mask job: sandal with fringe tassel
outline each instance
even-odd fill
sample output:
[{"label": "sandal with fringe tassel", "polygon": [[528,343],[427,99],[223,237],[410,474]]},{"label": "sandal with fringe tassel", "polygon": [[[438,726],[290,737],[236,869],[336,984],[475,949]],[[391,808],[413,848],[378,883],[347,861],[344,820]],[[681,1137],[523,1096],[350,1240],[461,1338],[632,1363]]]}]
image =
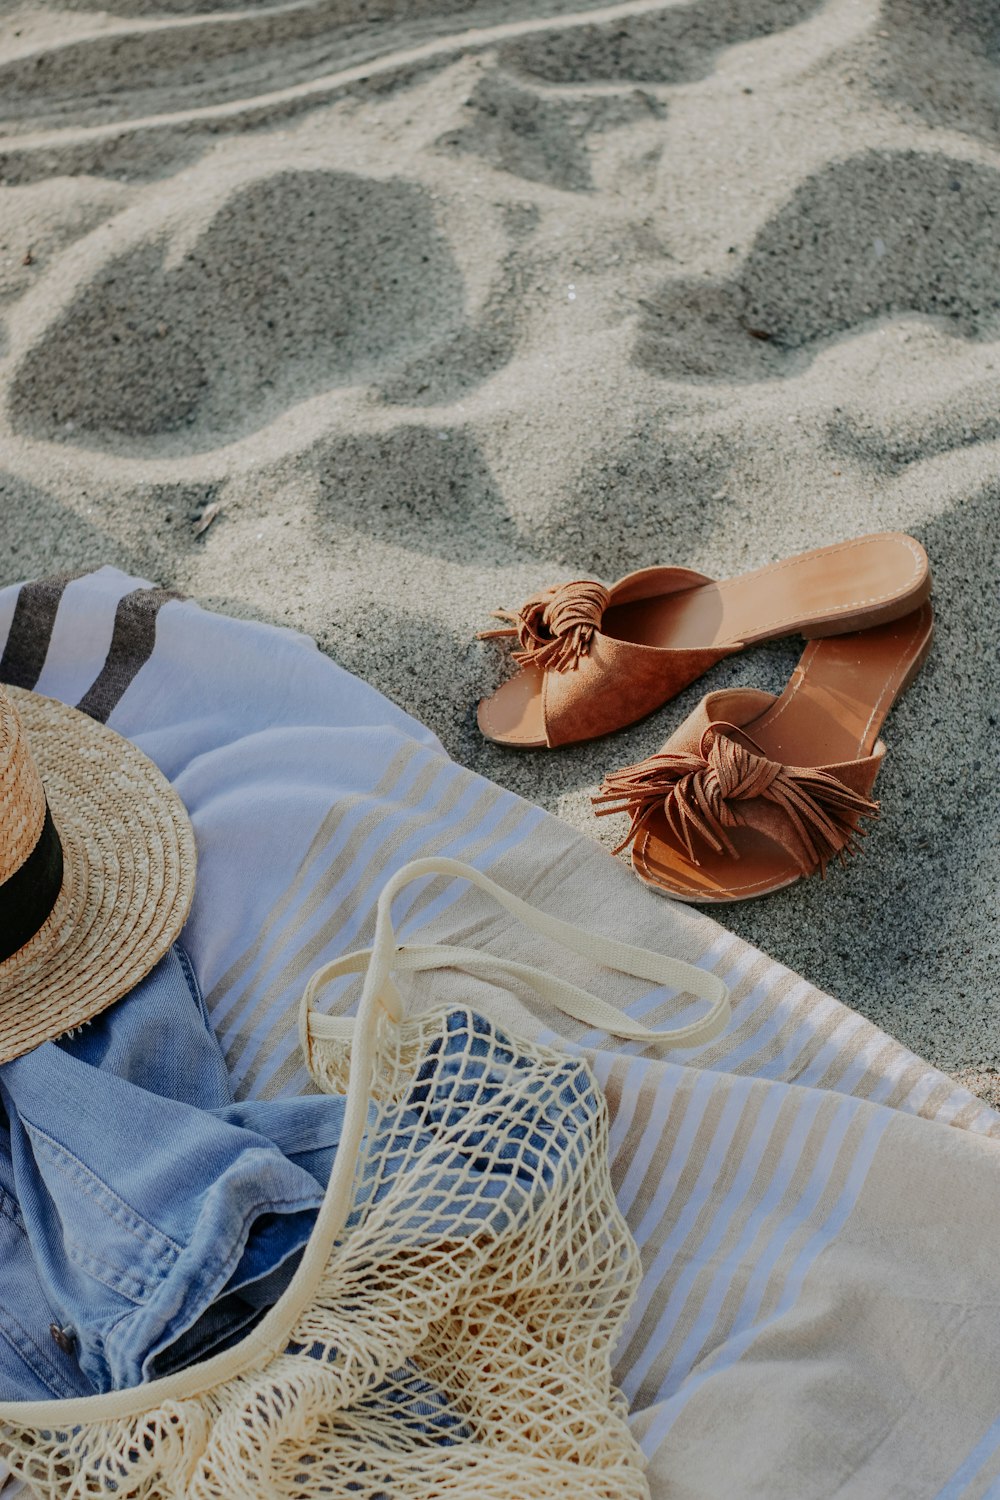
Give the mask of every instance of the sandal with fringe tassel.
[{"label": "sandal with fringe tassel", "polygon": [[516,611],[498,610],[499,627],[480,633],[480,639],[511,639],[518,672],[478,705],[478,725],[488,739],[515,748],[554,748],[607,734],[647,716],[725,657],[754,643],[796,633],[810,639],[857,632],[908,615],[928,598],[931,585],[927,555],[914,537],[892,532],[863,536],[784,559],[750,573],[719,582],[685,568],[651,567],[628,575],[609,588],[596,580],[580,579],[541,591]]},{"label": "sandal with fringe tassel", "polygon": [[631,824],[615,852],[632,845],[632,865],[639,878],[674,898],[695,903],[730,902],[767,894],[817,872],[824,875],[829,862],[859,852],[863,821],[879,815],[871,793],[886,747],[877,736],[891,705],[916,676],[929,651],[934,621],[929,603],[900,620],[855,634],[814,641],[808,646],[781,697],[753,689],[724,690],[708,695],[654,757],[608,774],[594,800],[596,815],[627,814]]}]

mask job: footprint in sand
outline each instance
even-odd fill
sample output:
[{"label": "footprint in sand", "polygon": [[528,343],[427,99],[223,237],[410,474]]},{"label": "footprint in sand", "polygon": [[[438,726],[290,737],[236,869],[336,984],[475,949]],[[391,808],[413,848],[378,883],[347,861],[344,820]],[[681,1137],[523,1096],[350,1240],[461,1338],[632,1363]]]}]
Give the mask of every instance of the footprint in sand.
[{"label": "footprint in sand", "polygon": [[419,186],[396,179],[382,181],[335,172],[287,170],[242,187],[227,199],[182,258],[173,257],[163,232],[107,262],[54,322],[41,332],[14,375],[8,409],[17,430],[50,438],[72,432],[74,442],[102,445],[121,437],[151,437],[189,429],[188,441],[201,448],[254,429],[296,401],[337,386],[364,384],[409,361],[463,322],[463,283],[448,246],[434,223],[428,196]]},{"label": "footprint in sand", "polygon": [[970,339],[993,336],[1000,313],[1000,174],[992,168],[924,151],[872,151],[811,174],[760,231],[732,279],[724,282],[669,280],[643,306],[634,358],[642,369],[672,379],[758,380],[785,374],[790,353],[859,327],[878,316],[915,313],[944,321],[954,334]]}]

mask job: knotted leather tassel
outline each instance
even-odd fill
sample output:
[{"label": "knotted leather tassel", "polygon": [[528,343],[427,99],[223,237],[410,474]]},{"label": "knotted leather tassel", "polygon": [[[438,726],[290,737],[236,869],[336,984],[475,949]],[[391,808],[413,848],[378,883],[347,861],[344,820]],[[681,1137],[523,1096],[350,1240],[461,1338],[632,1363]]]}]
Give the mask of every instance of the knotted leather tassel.
[{"label": "knotted leather tassel", "polygon": [[740,857],[727,829],[753,824],[740,810],[740,804],[760,799],[771,803],[787,815],[800,841],[822,872],[835,854],[843,858],[859,851],[860,819],[878,816],[878,803],[851,788],[831,773],[817,768],[785,766],[747,748],[733,726],[710,726],[703,737],[700,754],[666,751],[607,775],[594,802],[597,817],[627,812],[631,825],[614,853],[630,845],[658,808],[662,807],[670,831],[696,865],[695,840],[700,838],[717,853]]},{"label": "knotted leather tassel", "polygon": [[576,580],[536,594],[517,611],[494,611],[494,617],[509,622],[505,627],[478,633],[478,639],[517,637],[520,649],[512,654],[519,665],[554,669],[561,672],[575,666],[579,658],[588,654],[595,630],[600,628],[604,612],[610,601],[609,591],[595,580]]}]

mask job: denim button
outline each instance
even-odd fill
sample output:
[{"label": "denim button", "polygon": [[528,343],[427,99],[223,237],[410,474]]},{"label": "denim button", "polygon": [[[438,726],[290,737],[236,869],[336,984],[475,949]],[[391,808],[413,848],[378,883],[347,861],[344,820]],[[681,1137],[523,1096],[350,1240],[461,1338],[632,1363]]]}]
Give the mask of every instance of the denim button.
[{"label": "denim button", "polygon": [[49,1332],[54,1342],[63,1352],[68,1354],[73,1351],[76,1341],[75,1331],[70,1327],[61,1327],[54,1322],[50,1326]]}]

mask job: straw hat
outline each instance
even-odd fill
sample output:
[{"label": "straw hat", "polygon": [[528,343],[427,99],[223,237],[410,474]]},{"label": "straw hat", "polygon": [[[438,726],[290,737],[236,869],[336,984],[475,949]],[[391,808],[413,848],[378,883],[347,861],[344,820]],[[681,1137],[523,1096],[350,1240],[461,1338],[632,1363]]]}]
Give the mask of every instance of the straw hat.
[{"label": "straw hat", "polygon": [[182,802],[154,764],[129,741],[79,711],[41,695],[11,687],[0,687],[0,1063],[87,1021],[129,991],[164,956],[183,925],[192,900],[195,875],[194,833]]}]

